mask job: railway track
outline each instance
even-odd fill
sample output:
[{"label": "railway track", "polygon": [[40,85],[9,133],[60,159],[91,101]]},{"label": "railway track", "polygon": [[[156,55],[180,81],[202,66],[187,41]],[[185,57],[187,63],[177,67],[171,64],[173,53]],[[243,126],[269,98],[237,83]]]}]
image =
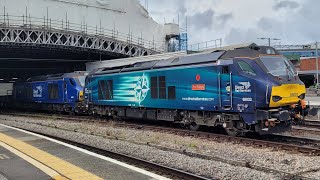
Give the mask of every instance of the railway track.
[{"label": "railway track", "polygon": [[303,122],[305,123],[299,126],[310,128],[316,128],[320,129],[320,119],[319,121],[315,120],[306,120]]},{"label": "railway track", "polygon": [[299,125],[300,126],[295,126],[292,128],[292,132],[299,134],[304,134],[306,133],[311,134],[320,135],[320,126],[319,128],[307,127]]},{"label": "railway track", "polygon": [[[241,144],[250,145],[256,147],[268,148],[272,148],[276,150],[281,150],[290,151],[296,153],[302,153],[308,155],[316,156],[320,156],[320,140],[316,140],[305,138],[291,136],[275,135],[247,138],[249,137],[234,137],[226,135],[200,131],[194,131],[183,129],[168,127],[149,125],[139,123],[117,122],[113,122],[112,126],[118,127],[147,130],[159,132],[169,133],[184,136],[190,136],[198,138],[202,138],[211,140],[219,142],[231,142]],[[95,118],[87,117],[71,117],[67,115],[60,115],[48,116],[48,114],[35,115],[33,114],[9,114],[16,116],[23,116],[47,118],[53,118],[59,120],[76,122],[97,123],[104,125],[109,125],[110,121],[103,121]]]},{"label": "railway track", "polygon": [[297,132],[298,134],[303,133],[301,134],[305,133],[308,133],[313,134],[320,135],[320,121],[310,120],[305,120],[304,123],[299,125],[293,126],[293,132]]},{"label": "railway track", "polygon": [[181,129],[177,129],[162,127],[146,126],[142,126],[138,127],[135,125],[130,124],[130,125],[126,124],[122,125],[117,124],[116,126],[135,128],[154,131],[159,131],[169,133],[186,136],[191,136],[199,138],[203,138],[220,142],[232,142],[240,144],[250,145],[255,147],[259,147],[266,148],[266,147],[275,149],[280,150],[291,151],[291,152],[307,154],[307,155],[320,156],[320,141],[303,138],[287,136],[277,135],[273,135],[265,137],[259,138],[235,137],[230,136],[221,134],[210,133],[198,131],[192,131]]},{"label": "railway track", "polygon": [[[209,178],[199,176],[191,173],[152,163],[150,165],[150,162],[125,155],[112,152],[90,146],[80,143],[68,140],[69,139],[60,138],[37,132],[31,131],[32,132],[53,138],[82,148],[103,155],[129,163],[139,167],[145,168],[154,172],[161,173],[159,174],[169,175],[175,179],[207,179]],[[150,145],[148,146],[153,146],[157,148],[161,149],[165,151],[170,151],[180,153],[191,157],[195,157],[203,159],[218,161],[224,163],[236,166],[240,166],[256,170],[263,172],[270,173],[270,172],[281,175],[282,179],[309,179],[311,178],[304,177],[303,174],[308,172],[288,172],[270,168],[258,165],[251,164],[250,162],[246,162],[233,160],[228,160],[213,156],[212,155],[202,154],[163,147],[164,146]],[[116,126],[121,127],[140,129],[162,131],[182,135],[196,136],[202,138],[205,136],[200,136],[187,133],[188,130],[183,130],[179,133],[171,132],[172,128],[163,129],[165,128],[155,129],[155,126],[143,126],[135,124],[118,123]],[[78,119],[80,121],[93,122],[92,120]],[[74,121],[75,119],[73,117],[68,119],[68,121]],[[57,119],[66,120],[65,117],[59,117]],[[31,115],[33,117],[39,117],[39,115]],[[209,132],[207,137],[212,137]],[[220,141],[224,139],[222,139],[215,139]],[[25,129],[23,129],[29,131],[31,130]],[[206,132],[201,134],[207,134]],[[211,177],[210,179],[216,179]],[[44,115],[40,115],[42,117]]]}]

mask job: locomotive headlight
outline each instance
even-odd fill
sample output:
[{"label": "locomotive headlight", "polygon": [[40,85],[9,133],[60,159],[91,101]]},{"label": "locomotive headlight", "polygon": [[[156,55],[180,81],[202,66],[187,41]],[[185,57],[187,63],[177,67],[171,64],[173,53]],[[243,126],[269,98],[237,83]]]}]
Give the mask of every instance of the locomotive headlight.
[{"label": "locomotive headlight", "polygon": [[279,102],[281,99],[282,101],[282,97],[278,96],[272,96],[272,100],[275,102]]},{"label": "locomotive headlight", "polygon": [[84,99],[84,95],[83,91],[79,91],[79,101],[83,101]]},{"label": "locomotive headlight", "polygon": [[304,98],[305,100],[305,95],[307,94],[304,93],[300,95],[299,94],[298,98],[303,100]]}]

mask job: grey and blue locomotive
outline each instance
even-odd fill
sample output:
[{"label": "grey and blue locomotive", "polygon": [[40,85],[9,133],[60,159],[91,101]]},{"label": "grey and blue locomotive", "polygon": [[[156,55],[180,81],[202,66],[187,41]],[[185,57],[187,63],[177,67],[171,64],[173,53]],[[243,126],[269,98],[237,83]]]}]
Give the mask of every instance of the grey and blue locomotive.
[{"label": "grey and blue locomotive", "polygon": [[196,54],[183,57],[137,63],[127,66],[101,69],[93,71],[87,76],[85,90],[85,102],[90,114],[95,114],[111,116],[118,118],[133,118],[168,121],[181,124],[195,130],[201,125],[206,126],[223,126],[229,134],[236,135],[247,132],[257,132],[261,134],[266,134],[290,130],[293,120],[303,118],[306,108],[304,101],[306,90],[304,85],[300,80],[294,66],[274,49],[270,47],[260,47],[253,44],[248,47],[225,51],[217,51],[209,53]]}]

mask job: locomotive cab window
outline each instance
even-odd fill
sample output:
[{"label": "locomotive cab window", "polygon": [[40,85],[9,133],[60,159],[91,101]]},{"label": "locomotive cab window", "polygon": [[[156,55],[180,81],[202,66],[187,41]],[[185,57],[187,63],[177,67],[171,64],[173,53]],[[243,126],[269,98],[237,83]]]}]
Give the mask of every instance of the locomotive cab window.
[{"label": "locomotive cab window", "polygon": [[223,66],[222,69],[222,74],[229,74],[230,73],[229,66]]},{"label": "locomotive cab window", "polygon": [[79,76],[78,79],[79,82],[82,87],[86,86],[85,85],[86,80],[86,76]]},{"label": "locomotive cab window", "polygon": [[238,61],[238,64],[242,71],[245,73],[252,75],[256,75],[256,74],[252,67],[247,63],[243,61]]}]

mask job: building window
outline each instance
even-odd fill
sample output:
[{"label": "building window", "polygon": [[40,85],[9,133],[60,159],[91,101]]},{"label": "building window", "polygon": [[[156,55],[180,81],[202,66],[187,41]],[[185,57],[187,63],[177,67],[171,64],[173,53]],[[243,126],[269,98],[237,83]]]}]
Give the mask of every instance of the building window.
[{"label": "building window", "polygon": [[151,97],[152,99],[156,99],[159,98],[158,91],[158,77],[151,77]]},{"label": "building window", "polygon": [[49,99],[53,100],[58,99],[59,99],[59,95],[58,84],[48,84],[48,89]]},{"label": "building window", "polygon": [[169,86],[168,89],[168,99],[172,99],[170,100],[176,99],[176,87],[174,86]]},{"label": "building window", "polygon": [[159,97],[160,99],[164,99],[168,98],[166,96],[166,80],[165,76],[160,76],[159,79]]}]

